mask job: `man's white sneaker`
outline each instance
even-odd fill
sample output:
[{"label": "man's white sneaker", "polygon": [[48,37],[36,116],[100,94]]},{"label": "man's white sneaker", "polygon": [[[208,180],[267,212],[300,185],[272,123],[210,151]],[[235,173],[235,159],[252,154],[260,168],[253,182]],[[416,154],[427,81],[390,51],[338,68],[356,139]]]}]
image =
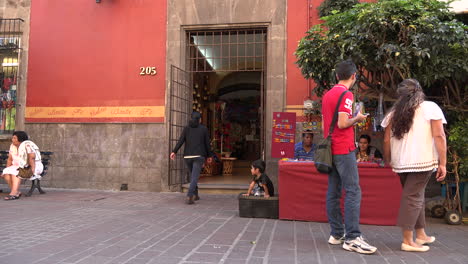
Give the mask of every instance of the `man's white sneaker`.
[{"label": "man's white sneaker", "polygon": [[376,252],[377,248],[368,244],[361,236],[352,240],[348,240],[344,241],[343,245],[343,249],[356,252],[363,254],[372,254]]},{"label": "man's white sneaker", "polygon": [[339,245],[344,243],[345,238],[343,235],[341,238],[337,239],[333,236],[331,234],[330,237],[328,241],[329,244],[335,245]]}]

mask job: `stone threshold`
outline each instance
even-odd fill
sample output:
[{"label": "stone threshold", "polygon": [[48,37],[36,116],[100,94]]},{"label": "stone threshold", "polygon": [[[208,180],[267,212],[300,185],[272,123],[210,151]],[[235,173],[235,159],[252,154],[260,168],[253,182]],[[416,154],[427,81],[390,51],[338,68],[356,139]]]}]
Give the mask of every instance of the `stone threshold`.
[{"label": "stone threshold", "polygon": [[[215,184],[199,183],[198,186],[200,193],[217,194],[238,194],[242,192],[247,192],[249,185],[247,184]],[[182,187],[183,188],[183,192],[187,192],[189,187],[189,184],[183,184]]]}]

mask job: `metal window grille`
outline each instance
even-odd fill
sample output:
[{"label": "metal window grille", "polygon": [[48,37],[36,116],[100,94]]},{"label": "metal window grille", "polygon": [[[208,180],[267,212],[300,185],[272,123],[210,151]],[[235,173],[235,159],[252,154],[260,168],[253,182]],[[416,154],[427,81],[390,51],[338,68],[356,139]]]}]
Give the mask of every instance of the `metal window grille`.
[{"label": "metal window grille", "polygon": [[261,28],[257,29],[239,29],[225,30],[203,31],[191,31],[187,32],[188,40],[187,45],[188,59],[187,63],[189,71],[194,72],[248,71],[264,71],[265,63],[266,43],[267,33],[266,28]]},{"label": "metal window grille", "polygon": [[[169,152],[172,151],[189,120],[192,109],[192,103],[191,74],[171,64],[171,87],[169,97]],[[176,186],[183,187],[180,185],[188,182],[187,173],[188,171],[184,163],[183,154],[183,148],[178,151],[175,161],[169,161],[169,186]]]},{"label": "metal window grille", "polygon": [[0,70],[0,134],[8,134],[15,130],[16,111],[17,101],[18,74],[22,32],[21,27],[24,22],[22,19],[0,19],[0,61],[1,65]]}]

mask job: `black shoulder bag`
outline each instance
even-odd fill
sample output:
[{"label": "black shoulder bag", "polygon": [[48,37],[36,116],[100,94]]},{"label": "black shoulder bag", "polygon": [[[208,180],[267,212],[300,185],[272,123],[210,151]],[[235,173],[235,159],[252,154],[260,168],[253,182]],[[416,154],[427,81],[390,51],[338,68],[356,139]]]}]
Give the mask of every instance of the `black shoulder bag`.
[{"label": "black shoulder bag", "polygon": [[329,174],[332,170],[333,161],[331,147],[331,136],[338,118],[338,114],[339,106],[343,97],[348,91],[344,91],[340,96],[338,100],[330,127],[329,132],[327,137],[320,140],[316,149],[314,156],[314,163],[317,170],[321,173]]}]

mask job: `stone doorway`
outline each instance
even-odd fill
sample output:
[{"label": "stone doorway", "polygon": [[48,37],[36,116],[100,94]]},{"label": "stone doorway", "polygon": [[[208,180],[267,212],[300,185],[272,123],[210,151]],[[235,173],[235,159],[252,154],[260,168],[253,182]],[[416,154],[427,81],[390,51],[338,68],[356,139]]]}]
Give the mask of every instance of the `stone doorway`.
[{"label": "stone doorway", "polygon": [[211,144],[219,159],[217,163],[204,169],[200,182],[200,188],[214,186],[218,189],[238,188],[245,189],[250,180],[250,164],[254,159],[264,158],[265,140],[265,128],[264,124],[265,102],[264,71],[266,67],[266,46],[267,32],[266,28],[232,28],[230,29],[188,31],[186,43],[187,65],[188,71],[192,73],[193,87],[193,100],[192,109],[201,112],[203,123],[209,128],[211,139]]}]

